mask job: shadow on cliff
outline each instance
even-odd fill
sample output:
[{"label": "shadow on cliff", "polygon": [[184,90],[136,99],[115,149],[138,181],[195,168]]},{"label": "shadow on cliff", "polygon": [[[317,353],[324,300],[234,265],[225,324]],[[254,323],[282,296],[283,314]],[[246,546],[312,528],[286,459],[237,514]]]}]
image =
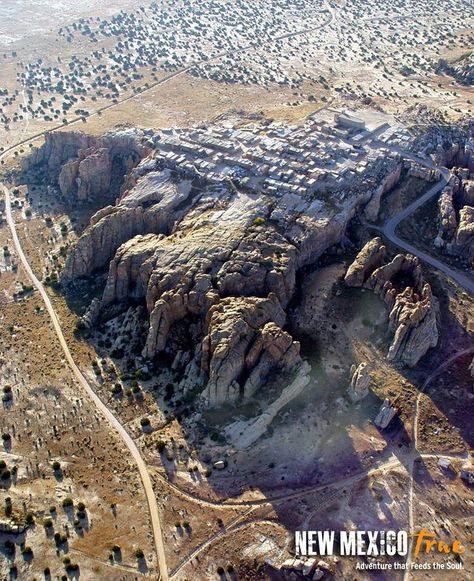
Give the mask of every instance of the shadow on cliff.
[{"label": "shadow on cliff", "polygon": [[[39,166],[27,172],[20,170],[13,170],[8,173],[8,179],[13,195],[13,201],[19,193],[21,187],[26,186],[25,198],[27,203],[33,211],[33,217],[38,216],[44,220],[52,235],[56,237],[58,243],[67,243],[68,234],[71,230],[76,236],[80,236],[90,222],[91,217],[99,210],[110,204],[114,204],[119,195],[124,182],[125,168],[117,165],[121,160],[115,160],[111,172],[111,184],[106,192],[87,199],[75,199],[73,195],[67,196],[61,192],[56,180],[45,174],[43,167]],[[70,219],[61,219],[61,216],[66,216]]]}]

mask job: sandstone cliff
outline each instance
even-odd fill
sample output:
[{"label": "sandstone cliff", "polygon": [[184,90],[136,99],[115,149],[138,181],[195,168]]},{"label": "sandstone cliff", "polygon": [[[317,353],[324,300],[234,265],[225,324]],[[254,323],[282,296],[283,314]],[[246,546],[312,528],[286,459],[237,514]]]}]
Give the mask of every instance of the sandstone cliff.
[{"label": "sandstone cliff", "polygon": [[151,151],[151,143],[147,141],[143,132],[135,129],[123,129],[100,137],[96,137],[77,132],[56,131],[46,134],[44,144],[39,148],[33,150],[30,155],[23,160],[22,167],[25,172],[44,171],[46,179],[51,183],[59,186],[62,193],[71,201],[93,200],[108,193],[113,185],[118,189],[127,173],[143,158]]},{"label": "sandstone cliff", "polygon": [[207,333],[202,344],[202,368],[210,378],[203,395],[206,401],[212,406],[234,401],[242,395],[245,400],[254,394],[270,371],[276,369],[290,369],[302,361],[299,356],[299,344],[281,329],[285,321],[285,313],[275,295],[270,294],[268,299],[249,297],[236,298],[232,297],[223,299],[209,310],[207,318]]},{"label": "sandstone cliff", "polygon": [[345,281],[348,286],[364,287],[372,290],[380,296],[389,308],[389,327],[393,337],[388,354],[388,359],[413,367],[428,350],[437,345],[438,339],[437,317],[438,307],[437,300],[433,297],[430,285],[424,282],[420,264],[417,258],[410,255],[399,254],[389,261],[384,247],[380,238],[375,238],[366,244],[347,271]]},{"label": "sandstone cliff", "polygon": [[[146,150],[145,135],[128,131],[126,139],[132,139],[128,152],[133,158],[142,157],[135,167],[127,167],[117,204],[107,206],[95,214],[67,259],[61,281],[66,285],[80,278],[107,271],[107,278],[100,305],[100,315],[127,309],[131,298],[146,305],[147,319],[142,356],[151,359],[164,352],[177,362],[186,350],[186,366],[204,382],[203,399],[209,407],[247,399],[262,390],[274,371],[292,371],[301,365],[298,343],[284,330],[286,309],[295,292],[296,273],[301,268],[316,261],[327,249],[340,242],[352,217],[366,206],[377,188],[358,188],[354,191],[323,195],[286,193],[271,194],[238,189],[228,181],[209,180],[202,174],[190,176],[167,168],[162,152]],[[67,138],[67,154],[57,150],[57,137],[49,138],[43,149],[35,153],[35,162],[56,168],[60,184],[77,198],[98,195],[107,186],[110,166],[129,158],[126,151],[112,137],[89,138],[80,134]],[[381,192],[393,186],[399,176],[400,165],[397,159],[379,167]]]}]

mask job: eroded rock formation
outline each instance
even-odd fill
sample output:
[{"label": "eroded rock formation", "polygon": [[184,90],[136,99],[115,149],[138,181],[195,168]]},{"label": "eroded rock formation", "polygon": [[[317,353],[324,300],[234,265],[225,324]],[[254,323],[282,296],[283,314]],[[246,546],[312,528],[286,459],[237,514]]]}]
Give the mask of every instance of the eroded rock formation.
[{"label": "eroded rock formation", "polygon": [[[267,192],[238,189],[227,179],[218,180],[199,172],[191,174],[166,165],[166,150],[160,151],[161,138],[149,132],[126,129],[98,138],[76,134],[52,133],[26,164],[26,169],[45,168],[48,180],[57,181],[64,192],[76,200],[100,196],[104,190],[112,189],[118,171],[122,186],[115,204],[106,206],[95,214],[67,259],[61,281],[66,285],[80,278],[108,272],[100,306],[100,316],[127,310],[131,298],[147,306],[142,356],[151,359],[164,352],[176,362],[175,369],[186,370],[186,387],[198,376],[203,385],[203,399],[210,406],[250,398],[260,390],[274,371],[285,372],[301,368],[299,345],[284,329],[287,305],[294,295],[297,270],[315,262],[327,249],[341,242],[348,223],[358,210],[367,211],[367,203],[394,185],[400,176],[401,161],[396,157],[378,161],[367,182],[351,191],[325,192],[319,197],[309,190]],[[156,149],[151,152],[150,139]]]},{"label": "eroded rock formation", "polygon": [[449,184],[443,190],[438,201],[438,233],[434,242],[437,247],[444,249],[447,253],[465,258],[474,264],[474,178],[474,174],[467,169],[455,168]]},{"label": "eroded rock formation", "polygon": [[[141,299],[146,303],[149,321],[143,355],[150,359],[160,352],[174,350],[173,330],[182,323],[193,330],[192,344],[203,346],[195,350],[194,356],[208,381],[202,396],[210,406],[250,397],[258,391],[273,370],[288,371],[300,364],[299,345],[282,328],[285,322],[285,308],[294,293],[296,270],[314,261],[329,247],[339,242],[357,206],[367,200],[367,193],[357,194],[338,207],[317,205],[310,199],[287,195],[278,200],[247,192],[238,192],[224,185],[197,188],[187,180],[173,178],[168,170],[158,171],[152,158],[148,158],[125,178],[130,187],[114,206],[108,206],[96,214],[68,258],[63,274],[63,282],[67,283],[108,267],[108,275],[101,303],[102,311],[113,305],[126,304],[130,298]],[[186,324],[197,319],[202,323]]]},{"label": "eroded rock formation", "polygon": [[45,172],[45,178],[48,182],[59,186],[61,192],[71,201],[93,200],[110,192],[113,184],[118,191],[125,175],[144,157],[151,151],[151,145],[141,131],[134,129],[123,129],[100,137],[96,137],[77,132],[56,131],[46,134],[44,144],[34,151],[22,162],[23,170],[27,172],[40,170]]},{"label": "eroded rock formation", "polygon": [[362,362],[357,367],[354,363],[350,368],[351,381],[348,390],[348,394],[352,402],[356,402],[359,401],[367,396],[369,392],[370,377],[368,363]]},{"label": "eroded rock formation", "polygon": [[299,355],[299,343],[293,341],[290,335],[281,329],[287,317],[276,296],[270,292],[269,298],[241,297],[229,297],[223,299],[209,310],[207,317],[207,333],[202,344],[202,369],[207,373],[209,380],[203,396],[210,405],[218,405],[238,399],[241,395],[246,399],[254,394],[271,371],[277,369],[289,370],[302,361]]},{"label": "eroded rock formation", "polygon": [[397,413],[397,409],[393,407],[388,399],[385,399],[380,408],[377,415],[374,420],[375,425],[382,429],[386,429],[396,415]]},{"label": "eroded rock formation", "polygon": [[380,238],[375,238],[367,243],[357,256],[353,264],[349,267],[345,279],[346,285],[371,289],[383,299],[389,310],[389,327],[394,335],[388,353],[388,359],[413,367],[428,350],[437,345],[438,339],[437,317],[438,307],[437,300],[433,297],[430,285],[424,282],[419,261],[415,256],[400,254],[396,255],[392,260],[388,260],[386,250]]},{"label": "eroded rock formation", "polygon": [[78,150],[78,157],[69,161],[64,164],[59,174],[58,181],[61,192],[68,195],[74,195],[79,200],[89,200],[93,199],[97,196],[107,192],[110,188],[112,176],[112,161],[108,149],[100,147],[90,147],[92,148]]}]

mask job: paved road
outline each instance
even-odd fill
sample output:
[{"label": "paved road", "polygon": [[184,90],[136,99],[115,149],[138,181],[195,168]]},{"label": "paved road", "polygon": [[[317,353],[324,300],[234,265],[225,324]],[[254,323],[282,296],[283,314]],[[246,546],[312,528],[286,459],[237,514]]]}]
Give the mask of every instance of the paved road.
[{"label": "paved road", "polygon": [[[23,265],[33,284],[40,292],[67,360],[76,378],[93,402],[102,412],[110,424],[120,435],[136,462],[145,491],[150,512],[160,572],[160,581],[168,581],[169,577],[166,562],[158,509],[150,477],[145,463],[136,445],[126,430],[95,393],[73,360],[60,326],[59,320],[44,288],[33,272],[22,250],[11,213],[9,190],[0,183],[5,195],[7,221],[11,230],[14,244]],[[442,271],[472,293],[474,284],[467,278],[450,268],[440,261],[421,251],[398,237],[395,233],[398,224],[441,190],[447,184],[447,177],[444,173],[442,180],[420,198],[391,220],[383,228],[371,227],[380,231],[395,244]],[[187,72],[199,63],[194,63],[165,77],[116,103],[104,106],[91,113],[88,117],[93,117],[133,99]],[[223,506],[256,505],[274,502],[284,502],[330,486],[324,485],[312,490],[301,490],[271,499],[246,502],[222,503]],[[58,129],[66,129],[65,125],[60,125],[31,136],[6,149],[0,156],[4,156],[18,147],[32,142],[36,139]],[[330,22],[338,18],[329,6],[329,20],[315,27],[274,38],[273,41],[305,34],[327,26]],[[251,51],[253,47],[247,46],[231,51],[227,51],[205,62],[209,63],[240,52]],[[391,460],[368,471],[369,474],[382,472],[393,467],[398,462]],[[425,165],[434,166],[425,160],[421,160],[404,152],[399,152]],[[347,483],[358,478],[361,474],[356,474],[342,480]],[[68,126],[76,125],[83,120],[79,117],[70,121]],[[197,503],[212,504],[195,497],[191,498]],[[251,523],[244,523],[240,526],[247,526]],[[183,495],[189,495],[178,489]]]},{"label": "paved road", "polygon": [[44,302],[64,354],[78,382],[97,408],[101,411],[110,425],[119,435],[131,454],[138,468],[143,485],[148,504],[158,560],[161,581],[169,580],[157,502],[147,467],[134,441],[119,421],[106,406],[91,387],[74,361],[62,331],[59,320],[46,291],[39,279],[34,274],[23,251],[17,234],[14,220],[11,211],[10,191],[0,182],[0,188],[4,192],[6,208],[6,216],[16,251],[27,274],[33,284],[39,292]]},{"label": "paved road", "polygon": [[[396,151],[408,159],[411,159],[427,167],[434,169],[438,169],[441,173],[441,180],[432,186],[427,192],[410,204],[398,214],[385,223],[382,227],[371,225],[366,225],[371,229],[380,232],[389,239],[392,243],[419,258],[423,261],[446,274],[466,290],[474,295],[474,282],[471,278],[452,268],[443,262],[398,236],[396,230],[400,223],[406,219],[429,200],[439,193],[447,184],[450,178],[450,172],[445,168],[436,168],[431,160],[422,159],[399,149],[395,147],[391,147],[392,150]],[[385,148],[388,145],[383,144]]]}]

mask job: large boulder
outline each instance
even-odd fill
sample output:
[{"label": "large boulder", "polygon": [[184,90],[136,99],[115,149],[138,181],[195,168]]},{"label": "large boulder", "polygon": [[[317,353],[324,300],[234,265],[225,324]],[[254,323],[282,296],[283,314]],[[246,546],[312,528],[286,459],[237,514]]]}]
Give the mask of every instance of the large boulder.
[{"label": "large boulder", "polygon": [[375,425],[382,429],[386,429],[389,425],[397,413],[397,409],[393,407],[388,399],[385,399],[380,408],[374,420]]},{"label": "large boulder", "polygon": [[362,362],[357,366],[353,364],[350,370],[351,379],[348,391],[349,398],[355,403],[361,400],[367,396],[369,392],[370,376],[368,363]]}]

